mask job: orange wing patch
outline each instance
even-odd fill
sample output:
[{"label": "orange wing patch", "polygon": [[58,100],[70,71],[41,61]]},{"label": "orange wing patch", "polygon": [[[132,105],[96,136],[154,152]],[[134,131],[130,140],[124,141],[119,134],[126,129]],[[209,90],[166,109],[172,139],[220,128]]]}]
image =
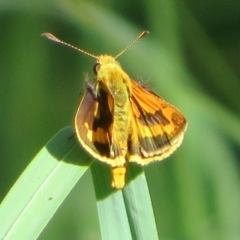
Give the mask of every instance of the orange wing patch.
[{"label": "orange wing patch", "polygon": [[148,164],[150,162],[164,159],[174,152],[181,143],[183,138],[184,133],[187,127],[187,121],[178,109],[174,107],[152,92],[149,92],[136,82],[132,81],[132,95],[131,100],[133,116],[133,134],[129,142],[129,156],[128,154],[129,161],[136,162],[142,165]]},{"label": "orange wing patch", "polygon": [[75,121],[76,132],[79,140],[85,149],[91,153],[95,157],[100,160],[105,161],[109,158],[110,146],[110,128],[112,124],[112,115],[108,106],[107,99],[107,95],[102,94],[101,103],[100,103],[99,99],[95,94],[92,86],[89,83],[85,92],[76,114]]}]

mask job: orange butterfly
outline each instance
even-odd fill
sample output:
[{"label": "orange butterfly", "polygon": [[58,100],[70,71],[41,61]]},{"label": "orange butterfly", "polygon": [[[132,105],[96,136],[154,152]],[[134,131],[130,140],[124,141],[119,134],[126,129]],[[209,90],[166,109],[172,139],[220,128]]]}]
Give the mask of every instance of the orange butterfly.
[{"label": "orange butterfly", "polygon": [[95,56],[60,40],[48,32],[44,34],[50,40],[64,44],[97,59],[97,63],[93,66],[96,77],[93,83],[87,83],[86,90],[79,106],[75,119],[75,126],[78,139],[82,146],[95,158],[110,165],[112,173],[112,186],[116,188],[123,188],[125,184],[126,167],[128,162],[135,162],[142,165],[145,165],[153,161],[158,161],[167,157],[175,151],[180,145],[183,139],[184,133],[187,127],[187,121],[181,112],[176,108],[165,101],[159,96],[142,85],[131,79],[116,60],[119,56],[147,33],[147,31],[143,31],[136,40],[115,57],[108,55]]}]

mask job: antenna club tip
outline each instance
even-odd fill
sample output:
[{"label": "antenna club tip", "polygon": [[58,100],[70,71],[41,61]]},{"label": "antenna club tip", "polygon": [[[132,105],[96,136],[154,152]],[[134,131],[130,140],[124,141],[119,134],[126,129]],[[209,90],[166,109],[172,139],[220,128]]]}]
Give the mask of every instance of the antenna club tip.
[{"label": "antenna club tip", "polygon": [[51,34],[47,32],[45,32],[40,35],[46,37]]},{"label": "antenna club tip", "polygon": [[150,31],[146,30],[144,30],[140,35],[139,39],[140,38],[141,38],[145,36],[145,35],[150,33]]},{"label": "antenna club tip", "polygon": [[47,32],[43,33],[40,35],[43,36],[49,39],[50,40],[57,42],[60,42],[60,40],[52,34]]}]

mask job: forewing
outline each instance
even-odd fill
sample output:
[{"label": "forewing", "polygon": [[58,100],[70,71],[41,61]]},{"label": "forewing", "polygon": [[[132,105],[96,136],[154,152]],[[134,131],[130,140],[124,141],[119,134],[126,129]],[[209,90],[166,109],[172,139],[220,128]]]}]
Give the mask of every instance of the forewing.
[{"label": "forewing", "polygon": [[132,80],[132,94],[131,101],[133,116],[133,134],[129,141],[129,161],[133,161],[143,165],[155,160],[161,160],[167,157],[176,150],[176,149],[181,143],[187,126],[187,122],[184,116],[178,109],[166,102],[156,94],[148,90]]},{"label": "forewing", "polygon": [[112,104],[106,92],[100,89],[99,96],[95,94],[93,86],[88,85],[80,104],[75,117],[75,125],[77,136],[82,146],[97,159],[101,161],[107,162],[109,158],[110,149],[111,129],[113,119],[111,112]]}]

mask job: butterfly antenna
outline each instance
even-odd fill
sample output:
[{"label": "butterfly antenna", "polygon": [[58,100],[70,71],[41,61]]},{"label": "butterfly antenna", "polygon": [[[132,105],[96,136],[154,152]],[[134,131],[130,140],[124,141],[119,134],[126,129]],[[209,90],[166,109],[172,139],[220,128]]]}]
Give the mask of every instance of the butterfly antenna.
[{"label": "butterfly antenna", "polygon": [[81,49],[74,46],[59,39],[57,37],[50,33],[43,33],[42,36],[44,36],[48,38],[49,40],[60,43],[69,47],[78,51],[79,52],[81,52],[96,59],[98,59],[98,57]]},{"label": "butterfly antenna", "polygon": [[130,48],[137,42],[138,42],[138,40],[142,38],[147,34],[150,32],[148,31],[144,30],[146,31],[141,32],[141,34],[129,45],[119,53],[119,54],[114,57],[116,59]]}]

